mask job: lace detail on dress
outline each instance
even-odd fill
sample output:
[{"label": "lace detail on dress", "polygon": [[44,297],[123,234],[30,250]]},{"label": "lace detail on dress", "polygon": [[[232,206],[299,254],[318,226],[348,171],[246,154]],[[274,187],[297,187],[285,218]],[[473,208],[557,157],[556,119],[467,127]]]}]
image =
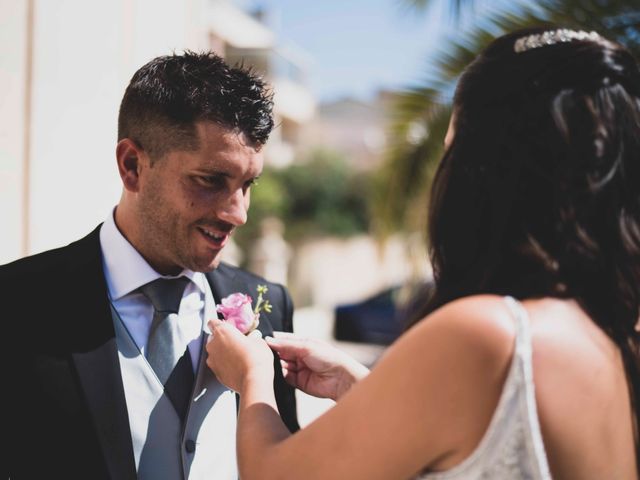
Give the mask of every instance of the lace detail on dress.
[{"label": "lace detail on dress", "polygon": [[462,480],[481,479],[504,480],[551,480],[542,439],[536,407],[532,368],[532,358],[531,337],[527,312],[520,303],[510,297],[505,297],[505,301],[511,310],[516,321],[516,332],[514,356],[497,406],[488,428],[478,446],[471,455],[458,465],[447,471],[430,473],[417,477],[416,480]]}]

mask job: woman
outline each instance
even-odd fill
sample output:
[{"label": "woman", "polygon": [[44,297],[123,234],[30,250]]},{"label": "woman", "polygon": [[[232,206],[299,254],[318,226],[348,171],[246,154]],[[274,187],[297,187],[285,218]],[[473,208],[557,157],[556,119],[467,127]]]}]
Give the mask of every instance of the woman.
[{"label": "woman", "polygon": [[313,345],[285,337],[268,342],[283,358],[287,376],[295,386],[339,400],[335,406],[300,432],[290,436],[278,416],[269,378],[273,375],[272,354],[263,340],[245,337],[227,323],[213,320],[208,363],[221,381],[241,394],[237,456],[243,480],[255,478],[329,479],[472,478],[639,479],[638,403],[640,399],[640,341],[636,328],[640,303],[640,72],[632,56],[620,46],[592,33],[555,29],[533,29],[499,37],[465,71],[456,90],[453,118],[445,141],[446,151],[434,181],[429,215],[430,251],[437,285],[425,316],[391,347],[368,376],[352,363]]}]

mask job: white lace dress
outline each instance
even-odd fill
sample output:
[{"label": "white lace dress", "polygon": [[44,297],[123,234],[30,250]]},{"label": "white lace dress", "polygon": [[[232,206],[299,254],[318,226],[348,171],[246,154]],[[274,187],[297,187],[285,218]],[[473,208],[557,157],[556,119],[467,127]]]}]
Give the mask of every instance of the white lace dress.
[{"label": "white lace dress", "polygon": [[505,301],[512,312],[516,323],[515,350],[510,369],[497,407],[487,430],[478,446],[471,455],[458,465],[449,470],[442,472],[428,473],[420,476],[415,480],[455,480],[487,479],[498,480],[532,480],[551,479],[542,439],[535,401],[532,367],[532,347],[528,316],[521,304],[511,297],[505,297]]}]

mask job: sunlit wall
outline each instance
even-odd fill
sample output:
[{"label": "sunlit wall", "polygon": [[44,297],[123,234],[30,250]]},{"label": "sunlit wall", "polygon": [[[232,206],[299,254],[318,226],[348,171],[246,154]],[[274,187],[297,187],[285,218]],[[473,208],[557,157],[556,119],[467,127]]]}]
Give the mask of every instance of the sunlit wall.
[{"label": "sunlit wall", "polygon": [[130,77],[137,68],[155,56],[186,48],[197,49],[207,48],[208,37],[202,22],[206,0],[117,0],[105,2],[88,2],[84,0],[0,0],[0,92],[0,225],[0,263],[65,244],[87,233],[102,221],[119,199],[120,184],[115,161],[117,111],[122,94]]}]

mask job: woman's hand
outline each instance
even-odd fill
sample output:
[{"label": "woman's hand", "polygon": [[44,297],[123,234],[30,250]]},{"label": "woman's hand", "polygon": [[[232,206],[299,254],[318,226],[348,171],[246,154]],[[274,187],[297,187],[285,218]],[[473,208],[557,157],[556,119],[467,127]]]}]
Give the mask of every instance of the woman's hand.
[{"label": "woman's hand", "polygon": [[208,324],[212,334],[206,346],[208,355],[207,364],[217,377],[219,381],[231,389],[241,394],[247,382],[254,378],[266,379],[271,382],[273,381],[273,354],[263,339],[254,335],[245,336],[232,324],[216,319],[211,319]]},{"label": "woman's hand", "polygon": [[320,340],[298,338],[293,334],[282,332],[274,332],[275,338],[268,337],[265,339],[269,346],[280,355],[284,377],[288,383],[308,394],[318,397],[337,400],[355,383],[370,372],[367,368],[345,353]]}]

